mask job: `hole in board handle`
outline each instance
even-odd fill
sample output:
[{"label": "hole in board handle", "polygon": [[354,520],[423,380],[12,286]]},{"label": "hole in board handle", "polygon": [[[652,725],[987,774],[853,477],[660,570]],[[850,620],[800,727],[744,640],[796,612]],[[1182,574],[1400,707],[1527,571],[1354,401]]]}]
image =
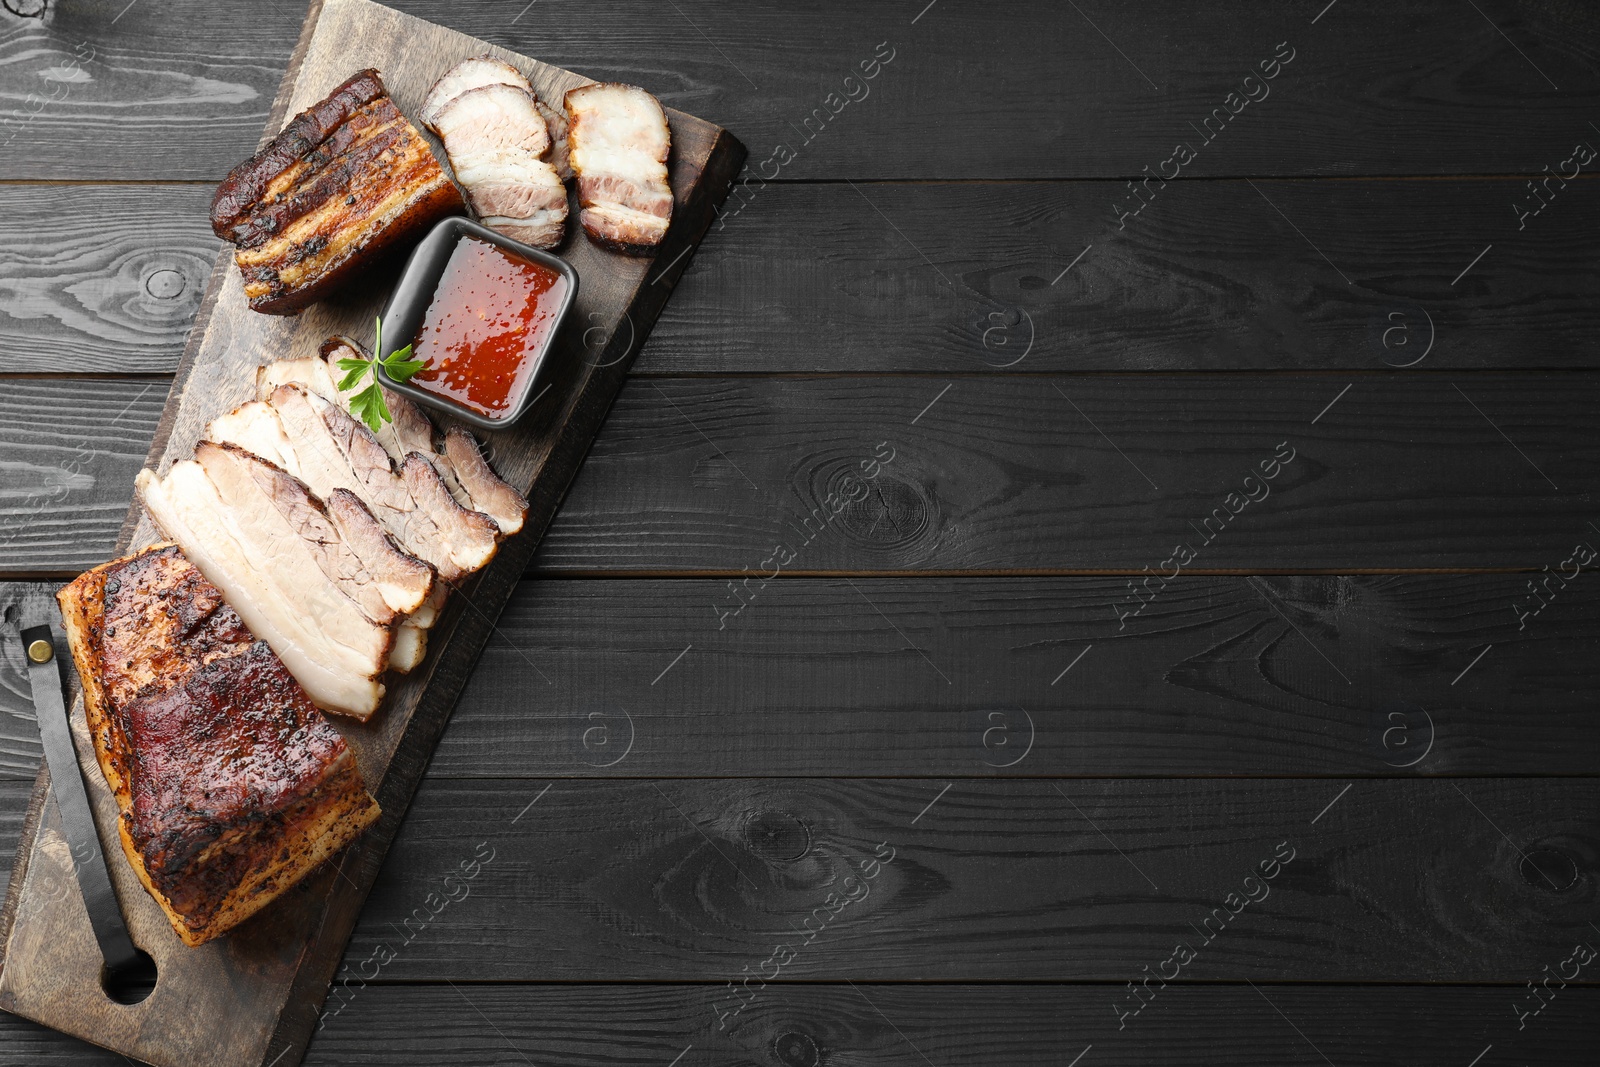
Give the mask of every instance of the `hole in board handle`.
[{"label": "hole in board handle", "polygon": [[119,1004],[134,1005],[146,999],[154,989],[158,978],[157,968],[153,959],[144,951],[136,949],[136,956],[133,962],[114,971],[102,966],[101,975],[101,985],[108,998]]}]

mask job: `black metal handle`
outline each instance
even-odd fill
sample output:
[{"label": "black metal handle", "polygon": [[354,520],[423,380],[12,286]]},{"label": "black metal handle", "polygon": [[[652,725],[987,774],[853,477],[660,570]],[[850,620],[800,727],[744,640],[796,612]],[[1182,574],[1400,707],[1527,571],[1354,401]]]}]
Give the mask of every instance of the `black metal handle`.
[{"label": "black metal handle", "polygon": [[133,944],[113,889],[73,743],[54,636],[49,625],[22,628],[21,633],[43,749],[50,773],[51,786],[88,916],[109,975],[142,966],[146,958]]}]

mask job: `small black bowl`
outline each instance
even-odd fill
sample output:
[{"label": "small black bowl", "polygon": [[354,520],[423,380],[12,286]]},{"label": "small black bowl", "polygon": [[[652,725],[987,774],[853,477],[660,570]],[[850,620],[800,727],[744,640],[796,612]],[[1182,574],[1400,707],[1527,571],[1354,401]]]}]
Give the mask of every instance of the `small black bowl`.
[{"label": "small black bowl", "polygon": [[561,275],[565,282],[565,295],[531,374],[527,377],[521,395],[513,398],[506,413],[491,418],[455,401],[412,384],[393,381],[378,365],[383,385],[421,404],[487,430],[504,429],[520,419],[540,391],[537,387],[548,377],[545,365],[578,291],[579,278],[573,267],[561,258],[516,241],[465,217],[453,216],[439,221],[412,252],[381,318],[385,341],[409,340],[417,334],[439,282],[455,248],[464,236],[473,236],[493,244],[517,257],[548,267]]}]

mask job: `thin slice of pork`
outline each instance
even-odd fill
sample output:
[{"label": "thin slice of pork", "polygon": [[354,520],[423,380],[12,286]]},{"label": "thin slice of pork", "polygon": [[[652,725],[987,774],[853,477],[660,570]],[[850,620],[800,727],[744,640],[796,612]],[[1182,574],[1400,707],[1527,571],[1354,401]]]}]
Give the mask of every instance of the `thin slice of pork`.
[{"label": "thin slice of pork", "polygon": [[535,95],[535,106],[539,113],[545,120],[551,144],[547,159],[563,182],[571,180],[574,176],[570,161],[570,146],[569,125],[564,111],[547,103],[541,98]]},{"label": "thin slice of pork", "polygon": [[531,92],[513,85],[492,84],[466,90],[443,104],[435,116],[434,126],[444,144],[459,182],[467,192],[469,201],[484,223],[522,242],[541,248],[558,245],[565,233],[567,190],[548,157],[552,144],[549,130]]},{"label": "thin slice of pork", "polygon": [[385,666],[393,636],[390,629],[373,624],[305,559],[298,537],[276,533],[256,516],[238,514],[224,502],[198,462],[181,460],[164,479],[145,469],[135,483],[149,513],[167,537],[178,544],[190,562],[218,589],[254,635],[268,644],[318,707],[364,719],[375,711],[385,690],[376,680]]},{"label": "thin slice of pork", "polygon": [[[423,455],[434,465],[454,499],[463,507],[485,513],[497,523],[503,536],[518,532],[526,519],[527,501],[516,489],[498,477],[482,458],[475,440],[464,430],[454,427],[450,433],[460,438],[453,444],[447,434],[443,453],[435,449],[436,429],[420,407],[404,396],[386,388],[383,393],[393,419],[376,432],[377,439],[398,466],[413,452]],[[368,358],[364,350],[348,337],[334,336],[323,343],[321,359],[282,360],[257,369],[258,396],[264,400],[278,384],[299,383],[309,391],[348,410],[351,391],[341,392],[337,389],[337,361],[341,358]]]},{"label": "thin slice of pork", "polygon": [[455,480],[467,493],[476,509],[488,515],[497,525],[503,535],[515,534],[523,527],[529,502],[514,488],[496,475],[483,457],[476,439],[464,429],[454,426],[445,436],[445,451],[438,466],[451,469]]},{"label": "thin slice of pork", "polygon": [[461,61],[439,79],[430,90],[419,113],[419,120],[433,132],[438,133],[436,124],[439,113],[445,105],[466,91],[488,85],[510,85],[532,92],[531,84],[518,69],[499,59],[485,55]]},{"label": "thin slice of pork", "polygon": [[322,504],[344,543],[377,581],[385,601],[398,612],[414,616],[428,603],[437,585],[435,573],[430,565],[399,547],[369,510],[353,492],[336,488]]},{"label": "thin slice of pork", "polygon": [[195,457],[225,501],[237,510],[272,510],[300,537],[317,567],[376,624],[387,625],[419,608],[431,592],[435,575],[427,564],[395,547],[358,499],[344,490],[335,490],[326,508],[300,480],[258,456],[233,445],[205,441],[196,448]]},{"label": "thin slice of pork", "polygon": [[564,102],[570,129],[570,161],[578,182],[581,223],[592,241],[617,252],[646,254],[663,240],[670,222],[673,202],[666,163],[670,150],[670,132],[663,109],[653,96],[641,88],[618,83],[596,83],[567,91]]},{"label": "thin slice of pork", "polygon": [[404,549],[433,565],[441,578],[452,582],[486,564],[496,551],[499,530],[487,515],[461,507],[448,492],[432,464],[419,454],[409,454],[398,472],[376,437],[341,408],[292,383],[276,388],[268,401],[293,441],[301,479],[325,500],[337,487],[354,492]]},{"label": "thin slice of pork", "polygon": [[394,645],[390,654],[389,665],[391,669],[401,673],[408,673],[421,663],[426,654],[427,642],[427,630],[406,621],[396,629]]}]

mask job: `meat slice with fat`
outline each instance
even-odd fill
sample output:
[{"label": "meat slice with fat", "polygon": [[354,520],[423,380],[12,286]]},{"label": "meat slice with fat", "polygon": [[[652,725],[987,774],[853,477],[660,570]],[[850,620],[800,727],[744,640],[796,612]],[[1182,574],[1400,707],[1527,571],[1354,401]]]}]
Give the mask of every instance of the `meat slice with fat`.
[{"label": "meat slice with fat", "polygon": [[578,182],[581,224],[591,239],[604,247],[630,254],[645,253],[661,243],[670,224],[673,202],[666,164],[670,150],[670,132],[663,109],[653,95],[635,86],[617,83],[597,83],[568,90],[564,101],[570,129],[570,162]]},{"label": "meat slice with fat", "polygon": [[417,609],[431,593],[435,574],[427,564],[395,547],[363,504],[346,490],[335,490],[326,507],[300,480],[261,458],[234,445],[206,441],[197,446],[195,457],[225,502],[240,510],[272,510],[300,537],[318,568],[373,622],[383,626]]},{"label": "meat slice with fat", "polygon": [[307,557],[307,550],[287,524],[263,521],[263,514],[240,514],[228,506],[196,461],[179,461],[163,479],[145,469],[135,483],[153,520],[227,600],[255,636],[266,641],[318,706],[365,719],[376,710],[384,690],[376,680],[386,665],[392,638],[392,629],[372,623]]},{"label": "meat slice with fat", "polygon": [[433,124],[445,147],[458,181],[466,190],[471,205],[486,225],[534,247],[551,248],[564,238],[568,204],[566,187],[548,158],[552,144],[548,127],[531,92],[513,85],[491,84],[464,91],[440,107]]},{"label": "meat slice with fat", "polygon": [[497,549],[498,527],[484,514],[461,507],[448,492],[434,467],[421,455],[409,454],[398,472],[374,435],[339,407],[293,384],[275,388],[269,402],[294,444],[301,479],[324,500],[336,489],[345,488],[358,497],[406,550],[433,565],[441,578],[451,582],[485,565]]},{"label": "meat slice with fat", "polygon": [[532,86],[521,72],[510,64],[491,56],[483,55],[462,61],[453,67],[432,86],[418,115],[419,121],[437,133],[436,124],[439,113],[445,105],[466,91],[488,85],[510,85],[532,92]]},{"label": "meat slice with fat", "polygon": [[448,467],[454,479],[463,489],[476,509],[488,515],[506,536],[521,530],[529,504],[523,495],[496,475],[485,460],[475,438],[463,428],[453,427],[445,436],[445,453],[435,458],[442,471]]},{"label": "meat slice with fat", "polygon": [[[418,453],[434,465],[454,499],[464,507],[486,513],[506,536],[520,531],[526,518],[527,500],[513,486],[498,477],[483,458],[475,440],[465,429],[454,428],[446,435],[444,452],[435,449],[436,429],[422,409],[407,397],[386,388],[383,394],[392,416],[374,435],[396,464],[402,464],[409,453]],[[337,387],[337,361],[341,358],[368,358],[364,350],[351,339],[337,335],[322,344],[322,357],[279,361],[257,368],[258,397],[263,400],[280,384],[296,384],[347,410],[353,389],[341,392]]]},{"label": "meat slice with fat", "polygon": [[536,95],[535,105],[540,114],[545,120],[551,144],[547,159],[563,182],[571,180],[574,176],[570,161],[570,134],[569,125],[564,111],[552,106]]}]

